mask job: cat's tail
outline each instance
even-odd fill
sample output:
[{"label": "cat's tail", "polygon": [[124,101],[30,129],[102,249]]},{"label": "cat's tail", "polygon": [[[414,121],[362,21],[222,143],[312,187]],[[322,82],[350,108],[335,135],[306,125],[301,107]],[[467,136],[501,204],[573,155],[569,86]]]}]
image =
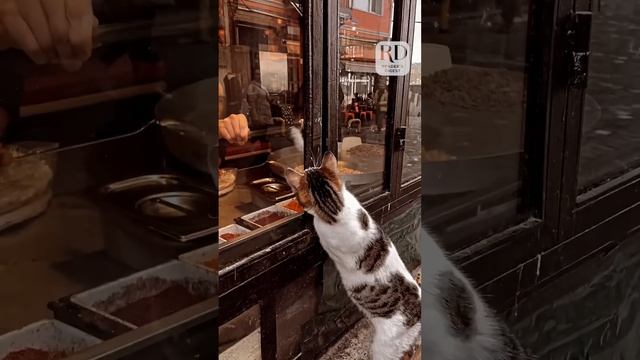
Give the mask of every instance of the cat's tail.
[{"label": "cat's tail", "polygon": [[304,141],[301,129],[297,127],[294,126],[289,129],[289,137],[293,143],[295,148],[300,152],[304,153]]}]

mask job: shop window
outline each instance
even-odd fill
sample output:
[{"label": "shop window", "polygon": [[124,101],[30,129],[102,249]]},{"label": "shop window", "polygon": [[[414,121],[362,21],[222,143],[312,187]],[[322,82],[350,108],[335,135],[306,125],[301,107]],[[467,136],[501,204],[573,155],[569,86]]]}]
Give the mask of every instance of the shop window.
[{"label": "shop window", "polygon": [[[375,72],[375,44],[381,41],[391,40],[392,11],[382,14],[382,20],[369,25],[358,14],[354,14],[352,19],[339,25],[339,52],[338,125],[338,159],[343,178],[348,188],[363,201],[381,193],[383,188],[385,159],[385,143],[387,128],[393,116],[390,111],[391,92],[396,90],[390,86],[390,79]],[[353,1],[352,8],[371,9],[372,1]],[[352,25],[358,22],[358,28]],[[378,35],[372,36],[372,32]]]},{"label": "shop window", "polygon": [[247,138],[226,138],[224,133],[220,134],[219,170],[220,182],[219,216],[221,250],[250,236],[254,231],[286,222],[302,212],[293,198],[293,192],[287,184],[284,175],[285,170],[290,167],[302,172],[304,166],[302,129],[304,104],[301,16],[293,2],[272,2],[268,5],[257,1],[225,1],[222,14],[221,31],[229,36],[219,38],[219,80],[220,98],[219,119],[236,120],[239,116],[247,119],[249,131]]},{"label": "shop window", "polygon": [[528,64],[526,58],[528,13],[528,1],[506,1],[479,14],[472,8],[450,9],[448,0],[436,6],[429,6],[423,17],[428,23],[423,32],[422,56],[425,60],[422,76],[422,164],[423,220],[448,240],[451,247],[464,246],[467,242],[504,229],[525,219],[530,213],[521,205],[522,165],[524,143],[525,75]]},{"label": "shop window", "polygon": [[[638,80],[640,73],[638,66],[638,56],[640,52],[636,44],[640,39],[639,21],[637,17],[629,16],[630,12],[640,7],[638,1],[631,1],[623,7],[616,2],[598,2],[598,11],[594,12],[591,32],[589,73],[588,86],[584,102],[582,133],[578,179],[580,193],[602,184],[640,166],[640,107],[636,101],[639,93]],[[620,19],[629,19],[619,28],[610,25]]]},{"label": "shop window", "polygon": [[382,8],[384,0],[352,0],[352,8],[355,9],[374,13],[382,16]]},{"label": "shop window", "polygon": [[405,124],[407,129],[401,181],[405,183],[415,179],[420,176],[421,164],[421,119],[422,101],[421,78],[422,70],[421,57],[422,53],[421,44],[421,2],[418,0],[415,18],[411,67],[409,79],[409,86],[408,99],[404,99],[404,106],[408,107],[405,112],[407,117]]}]

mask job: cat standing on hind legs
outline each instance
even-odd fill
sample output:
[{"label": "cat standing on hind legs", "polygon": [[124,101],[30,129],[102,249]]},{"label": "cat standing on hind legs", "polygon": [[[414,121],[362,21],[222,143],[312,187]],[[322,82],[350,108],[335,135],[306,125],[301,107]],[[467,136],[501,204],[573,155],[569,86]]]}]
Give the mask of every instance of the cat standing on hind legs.
[{"label": "cat standing on hind legs", "polygon": [[423,310],[423,322],[425,329],[422,335],[422,350],[425,359],[434,360],[522,360],[535,358],[527,354],[506,326],[486,304],[466,277],[456,268],[429,233],[423,227],[420,239],[426,248],[423,252],[421,280],[424,284]]},{"label": "cat standing on hind legs", "polygon": [[350,298],[372,323],[374,330],[373,340],[370,353],[373,360],[399,360],[408,355],[419,341],[421,309],[421,290],[400,258],[395,247],[354,196],[345,187],[338,175],[338,162],[333,154],[327,153],[323,158],[320,167],[309,168],[302,174],[292,169],[287,170],[286,177],[289,184],[294,190],[298,201],[308,213],[314,216],[314,225],[322,246],[334,262]]}]

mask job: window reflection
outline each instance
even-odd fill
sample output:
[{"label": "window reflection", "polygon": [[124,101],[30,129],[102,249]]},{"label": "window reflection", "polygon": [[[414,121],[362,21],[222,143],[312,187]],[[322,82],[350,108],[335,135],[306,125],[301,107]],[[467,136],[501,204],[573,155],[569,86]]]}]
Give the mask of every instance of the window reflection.
[{"label": "window reflection", "polygon": [[389,41],[392,37],[392,25],[394,1],[340,1],[339,52],[339,128],[338,160],[343,179],[347,185],[361,200],[379,193],[382,187],[385,152],[384,146],[386,129],[389,116],[389,101],[390,95],[389,78],[376,74],[375,65],[375,45],[381,41]]},{"label": "window reflection", "polygon": [[302,133],[304,102],[301,20],[301,9],[298,3],[290,1],[221,1],[219,15],[220,25],[218,33],[219,41],[219,114],[221,146],[219,175],[220,240],[223,248],[241,243],[244,238],[250,237],[253,231],[281,223],[301,212],[284,177],[284,172],[288,167],[303,171],[303,140]]},{"label": "window reflection", "polygon": [[405,151],[403,156],[402,183],[405,183],[420,176],[421,164],[421,132],[422,90],[421,86],[422,76],[422,63],[421,36],[422,32],[421,19],[422,14],[421,10],[422,2],[418,0],[416,11],[414,29],[411,68],[409,78],[409,98],[405,99],[405,103],[408,108],[407,113],[407,117],[405,125],[407,129],[406,136]]},{"label": "window reflection", "polygon": [[[216,263],[217,195],[212,186],[208,159],[215,151],[215,49],[210,35],[213,31],[207,2],[187,0],[159,2],[77,0],[62,2],[13,2],[21,6],[20,13],[0,16],[0,282],[3,288],[0,298],[0,343],[0,359],[8,352],[27,350],[25,344],[51,352],[36,357],[57,357],[54,351],[77,352],[106,338],[135,333],[138,326],[176,316],[188,322],[163,345],[149,344],[158,359],[181,353],[185,358],[209,357],[212,322],[201,324],[197,330],[179,311],[197,312],[200,306],[213,302],[217,285]],[[79,20],[99,20],[68,33],[84,39],[83,56],[71,59],[59,45],[68,46],[68,39],[55,39],[54,49],[45,49],[45,58],[17,39],[35,29],[46,32],[51,22]],[[11,25],[23,21],[29,25],[17,32]],[[198,332],[206,341],[184,333]],[[75,340],[92,339],[84,344]],[[167,330],[166,324],[155,329]]]},{"label": "window reflection", "polygon": [[520,180],[520,161],[523,143],[525,56],[526,51],[528,3],[523,1],[478,2],[468,3],[442,1],[435,5],[431,2],[423,3],[424,34],[422,53],[424,60],[422,86],[423,100],[422,127],[422,165],[423,219],[450,240],[449,247],[463,246],[465,241],[497,231],[515,223],[527,215],[518,209]]},{"label": "window reflection", "polygon": [[636,44],[640,41],[640,22],[637,15],[640,8],[640,1],[636,0],[628,1],[610,0],[591,3],[594,9],[591,33],[588,87],[584,103],[578,182],[578,191],[583,192],[637,168],[640,164],[640,105],[636,102],[640,90],[638,84],[638,60],[640,52]]}]

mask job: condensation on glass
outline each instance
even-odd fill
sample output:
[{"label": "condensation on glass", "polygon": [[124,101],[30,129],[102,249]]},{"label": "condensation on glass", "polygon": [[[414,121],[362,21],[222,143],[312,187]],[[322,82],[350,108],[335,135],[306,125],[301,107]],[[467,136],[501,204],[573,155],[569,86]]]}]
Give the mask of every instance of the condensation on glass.
[{"label": "condensation on glass", "polygon": [[392,40],[392,33],[394,0],[368,1],[354,1],[340,1],[339,40],[339,62],[338,117],[339,139],[338,148],[339,170],[348,188],[362,200],[380,193],[382,189],[385,153],[385,137],[389,116],[393,116],[389,111],[389,78],[376,74],[375,63],[375,47],[378,42]]},{"label": "condensation on glass", "polygon": [[528,13],[529,5],[526,0],[511,0],[498,2],[423,2],[422,74],[422,164],[423,220],[448,240],[451,248],[464,239],[485,235],[516,223],[526,215],[518,207],[519,174],[521,154],[523,150],[524,96]]}]

